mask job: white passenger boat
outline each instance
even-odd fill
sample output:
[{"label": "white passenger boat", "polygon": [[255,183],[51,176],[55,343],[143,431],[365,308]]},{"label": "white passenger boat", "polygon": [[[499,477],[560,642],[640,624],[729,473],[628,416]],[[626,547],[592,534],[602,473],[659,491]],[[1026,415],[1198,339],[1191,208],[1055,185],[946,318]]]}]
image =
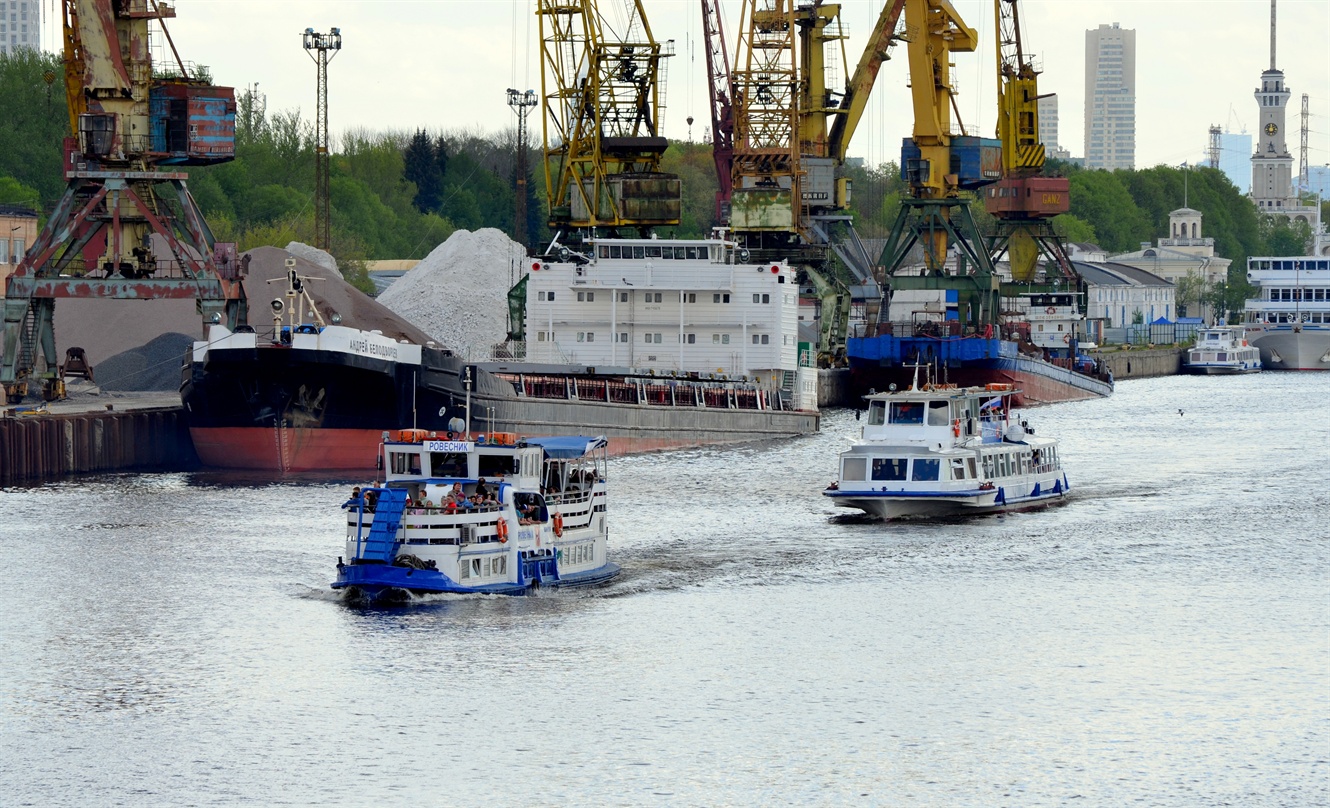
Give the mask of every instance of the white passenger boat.
[{"label": "white passenger boat", "polygon": [[1262,368],[1259,349],[1249,344],[1242,327],[1230,326],[1215,326],[1198,330],[1194,346],[1189,350],[1184,368],[1187,373],[1203,375],[1227,375],[1259,372]]},{"label": "white passenger boat", "polygon": [[932,385],[866,396],[868,407],[862,438],[840,456],[840,478],[823,492],[839,505],[887,518],[965,515],[1034,508],[1060,500],[1068,494],[1068,484],[1060,462],[1057,439],[1036,436],[1028,424],[1012,415],[1012,398],[1020,393],[1010,384],[990,384],[983,387]]},{"label": "white passenger boat", "polygon": [[477,436],[474,441],[447,432],[443,441],[420,429],[383,434],[382,459],[385,482],[357,490],[346,504],[346,561],[339,556],[334,589],[347,590],[349,600],[361,602],[403,601],[411,594],[446,593],[520,594],[542,586],[560,587],[603,584],[619,573],[619,566],[607,560],[607,527],[606,440],[598,436],[524,437],[501,433]]}]

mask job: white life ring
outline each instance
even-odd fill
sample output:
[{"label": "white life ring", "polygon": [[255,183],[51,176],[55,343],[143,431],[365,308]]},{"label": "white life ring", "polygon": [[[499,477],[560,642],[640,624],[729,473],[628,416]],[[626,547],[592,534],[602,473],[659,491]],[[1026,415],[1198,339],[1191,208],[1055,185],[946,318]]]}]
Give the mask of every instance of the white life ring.
[{"label": "white life ring", "polygon": [[1069,344],[1071,340],[1071,336],[1072,335],[1068,334],[1063,336],[1063,341],[1065,344]]},{"label": "white life ring", "polygon": [[1045,309],[1046,313],[1047,314],[1052,315],[1056,313],[1056,308],[1051,306]]}]

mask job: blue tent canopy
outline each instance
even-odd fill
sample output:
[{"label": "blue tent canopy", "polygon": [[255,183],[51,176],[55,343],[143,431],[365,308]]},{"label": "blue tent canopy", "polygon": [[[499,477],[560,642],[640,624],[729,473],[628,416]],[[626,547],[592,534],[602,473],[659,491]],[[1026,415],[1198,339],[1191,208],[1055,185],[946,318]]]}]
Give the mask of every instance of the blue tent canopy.
[{"label": "blue tent canopy", "polygon": [[545,437],[526,437],[524,441],[530,445],[540,446],[548,458],[565,460],[581,457],[597,449],[604,448],[607,444],[606,438],[602,436],[595,437],[579,436],[547,436]]}]

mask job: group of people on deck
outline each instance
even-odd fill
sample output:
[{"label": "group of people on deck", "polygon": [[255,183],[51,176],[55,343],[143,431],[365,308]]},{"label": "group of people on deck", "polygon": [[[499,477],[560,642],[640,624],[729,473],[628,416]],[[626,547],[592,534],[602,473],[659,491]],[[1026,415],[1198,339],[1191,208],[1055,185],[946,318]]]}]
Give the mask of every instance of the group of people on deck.
[{"label": "group of people on deck", "polygon": [[[467,494],[460,483],[454,483],[451,489],[443,495],[437,505],[427,495],[423,487],[414,499],[408,494],[405,504],[406,511],[413,514],[431,513],[437,511],[452,513],[464,509],[497,509],[499,505],[495,490],[490,488],[485,478],[481,478],[476,485],[473,493]],[[362,495],[361,487],[357,486],[353,490],[350,499],[341,507],[357,510],[363,502],[366,511],[373,512],[377,494],[374,490],[367,491]]]}]

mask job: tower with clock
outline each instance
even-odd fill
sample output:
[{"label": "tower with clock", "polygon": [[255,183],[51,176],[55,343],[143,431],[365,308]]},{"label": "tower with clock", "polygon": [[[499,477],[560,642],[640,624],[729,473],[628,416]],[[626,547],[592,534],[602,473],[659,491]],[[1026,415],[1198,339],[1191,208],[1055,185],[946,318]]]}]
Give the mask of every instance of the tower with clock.
[{"label": "tower with clock", "polygon": [[1298,199],[1293,195],[1292,179],[1293,156],[1288,151],[1285,129],[1286,107],[1291,94],[1284,80],[1284,73],[1276,67],[1276,52],[1275,3],[1271,0],[1270,67],[1262,73],[1260,85],[1254,93],[1259,107],[1259,134],[1252,160],[1251,197],[1263,213],[1286,212],[1290,208],[1298,206]]}]

